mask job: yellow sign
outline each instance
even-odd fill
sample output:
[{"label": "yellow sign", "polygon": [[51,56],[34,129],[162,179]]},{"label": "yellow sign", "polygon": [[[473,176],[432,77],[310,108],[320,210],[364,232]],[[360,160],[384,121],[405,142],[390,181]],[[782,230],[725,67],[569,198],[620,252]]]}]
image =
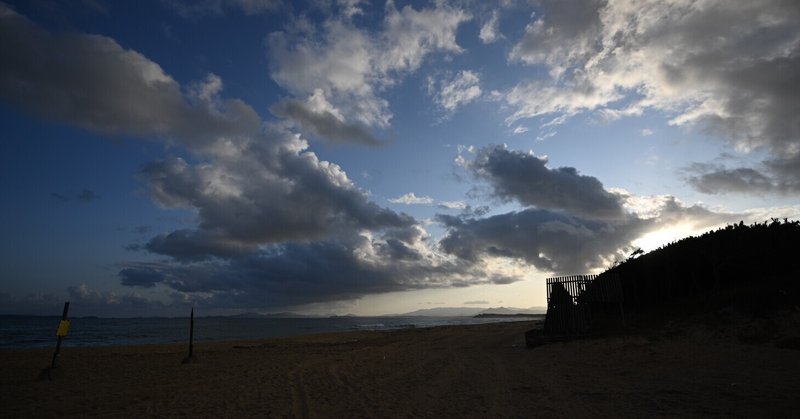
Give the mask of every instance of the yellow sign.
[{"label": "yellow sign", "polygon": [[71,325],[71,321],[69,320],[61,320],[57,330],[56,336],[61,337],[66,337],[68,333]]}]

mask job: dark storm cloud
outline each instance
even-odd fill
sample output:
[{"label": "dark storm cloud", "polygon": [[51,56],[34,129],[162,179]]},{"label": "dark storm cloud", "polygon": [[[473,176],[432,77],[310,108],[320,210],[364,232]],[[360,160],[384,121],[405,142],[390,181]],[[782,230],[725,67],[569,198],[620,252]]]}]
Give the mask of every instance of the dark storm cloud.
[{"label": "dark storm cloud", "polygon": [[522,259],[542,270],[559,274],[580,273],[603,267],[615,258],[622,255],[631,242],[652,226],[652,222],[631,216],[615,221],[594,220],[586,219],[564,213],[540,209],[527,209],[522,211],[503,214],[480,219],[439,216],[438,220],[449,230],[440,243],[442,250],[466,260],[475,261],[489,255]]},{"label": "dark storm cloud", "polygon": [[[407,227],[416,223],[413,218],[381,207],[368,200],[365,193],[357,189],[337,165],[319,160],[314,153],[307,151],[307,144],[292,133],[278,130],[263,131],[261,119],[250,106],[241,101],[219,99],[222,80],[213,75],[184,89],[155,63],[135,51],[124,49],[111,38],[81,34],[53,35],[0,4],[0,37],[5,40],[0,46],[0,97],[36,114],[105,133],[161,138],[168,142],[177,141],[202,159],[203,163],[191,165],[181,158],[153,162],[145,166],[141,175],[156,202],[163,206],[192,208],[198,212],[200,234],[191,238],[207,243],[209,237],[249,244],[290,240],[313,240],[350,230]],[[166,243],[156,239],[150,247],[165,250]],[[84,191],[77,198],[88,199],[95,195]]]},{"label": "dark storm cloud", "polygon": [[352,236],[346,239],[295,243],[283,243],[259,248],[233,258],[224,259],[220,258],[194,263],[177,264],[173,263],[132,265],[120,271],[120,279],[136,277],[135,270],[142,270],[141,277],[159,279],[161,284],[181,293],[203,293],[210,296],[202,303],[207,307],[288,307],[306,304],[357,298],[369,294],[416,289],[467,286],[490,282],[508,283],[517,279],[491,276],[469,261],[432,261],[428,258],[410,257],[412,243],[401,243],[404,251],[385,251],[392,247],[387,243],[397,239],[373,241],[361,236]]},{"label": "dark storm cloud", "polygon": [[83,128],[103,133],[150,137],[154,136],[198,144],[211,141],[221,135],[241,135],[258,131],[261,120],[252,108],[238,100],[214,102],[214,83],[199,84],[185,98],[178,83],[163,72],[160,66],[137,52],[123,48],[113,39],[98,35],[76,34],[53,35],[12,10],[6,5],[0,3],[0,63],[0,98],[44,118],[76,125]]},{"label": "dark storm cloud", "polygon": [[766,161],[763,168],[759,169],[744,167],[730,169],[720,165],[695,163],[686,169],[685,180],[695,189],[706,194],[724,194],[728,193],[751,194],[764,194],[769,193],[790,194],[800,192],[800,178],[796,178],[793,173],[799,173],[796,162],[799,158],[790,158],[786,159],[774,159]]},{"label": "dark storm cloud", "polygon": [[382,247],[382,254],[386,254],[389,258],[399,260],[418,260],[423,257],[415,250],[410,248],[398,239],[388,239]]},{"label": "dark storm cloud", "polygon": [[179,158],[149,163],[142,171],[141,177],[149,186],[153,198],[162,205],[169,207],[189,207],[197,210],[200,229],[227,239],[251,244],[292,240],[313,240],[355,229],[375,229],[411,226],[416,223],[412,217],[383,208],[368,200],[365,194],[354,186],[337,165],[318,160],[313,153],[286,148],[267,150],[258,143],[251,143],[232,160],[220,159],[215,163],[191,165]]},{"label": "dark storm cloud", "polygon": [[616,220],[600,219],[588,219],[564,213],[540,209],[529,209],[483,218],[460,217],[447,215],[438,215],[436,219],[447,228],[447,235],[438,243],[442,250],[463,260],[476,262],[491,256],[524,260],[540,270],[557,274],[570,274],[590,272],[607,267],[615,260],[622,260],[629,254],[633,241],[648,233],[679,224],[688,224],[697,229],[709,228],[748,218],[741,214],[717,213],[699,205],[686,206],[672,197],[666,197],[660,201],[653,217],[646,219],[632,213]]},{"label": "dark storm cloud", "polygon": [[789,192],[800,192],[800,150],[796,153],[785,153],[785,155],[766,160],[764,163],[767,168],[773,175],[776,183],[780,189]]},{"label": "dark storm cloud", "polygon": [[[34,113],[105,133],[161,138],[167,141],[177,141],[191,151],[204,157],[204,163],[191,165],[181,158],[153,162],[145,166],[141,176],[148,186],[155,201],[166,207],[187,207],[197,210],[200,222],[198,234],[190,238],[184,235],[180,246],[176,245],[180,232],[167,242],[165,238],[154,239],[149,248],[189,259],[191,251],[181,253],[176,247],[189,247],[189,240],[200,241],[195,250],[208,246],[208,238],[251,244],[262,242],[317,239],[351,229],[378,229],[386,227],[406,227],[416,222],[411,217],[388,210],[368,201],[365,194],[357,189],[337,165],[319,160],[314,153],[306,151],[307,144],[289,132],[262,131],[262,121],[251,107],[241,101],[219,99],[223,81],[213,75],[184,89],[155,63],[135,51],[124,49],[112,39],[100,36],[77,34],[54,36],[3,5],[0,10],[0,34],[4,40],[0,48],[0,97]],[[77,195],[78,199],[89,200],[95,196],[90,190]]]},{"label": "dark storm cloud", "polygon": [[482,148],[468,167],[480,178],[485,180],[491,185],[494,195],[507,200],[514,199],[526,206],[533,206],[544,209],[561,210],[576,215],[592,218],[621,218],[624,214],[620,197],[605,190],[602,184],[597,178],[579,174],[576,168],[566,167],[551,169],[546,167],[547,159],[518,151],[511,151],[502,146]]},{"label": "dark storm cloud", "polygon": [[336,143],[350,143],[373,146],[382,145],[381,141],[372,135],[368,127],[357,123],[347,123],[339,119],[331,112],[324,110],[317,112],[307,107],[304,103],[294,99],[286,99],[271,106],[270,111],[276,116],[289,119],[297,123],[303,129],[320,138]]},{"label": "dark storm cloud", "polygon": [[769,192],[774,188],[772,181],[766,176],[754,169],[748,168],[741,168],[729,169],[722,167],[710,167],[707,165],[696,164],[692,166],[692,170],[695,174],[686,177],[687,182],[698,191],[709,194],[732,192],[748,193]]},{"label": "dark storm cloud", "polygon": [[176,142],[192,155],[190,159],[171,158],[146,164],[139,173],[154,202],[165,208],[187,208],[196,214],[197,226],[154,236],[145,244],[128,247],[168,257],[157,264],[127,262],[117,275],[123,286],[157,289],[162,286],[187,299],[218,307],[257,307],[330,301],[378,292],[487,283],[492,278],[470,262],[449,260],[426,247],[424,230],[408,215],[383,208],[368,199],[367,193],[357,188],[338,165],[320,160],[301,137],[278,126],[265,126],[253,109],[241,101],[221,99],[222,79],[212,74],[202,81],[183,88],[155,63],[105,37],[79,34],[52,35],[4,6],[0,6],[0,62],[0,98],[27,111],[103,133],[145,137],[171,144]]},{"label": "dark storm cloud", "polygon": [[140,268],[126,268],[121,270],[118,274],[121,283],[126,286],[150,288],[161,282],[166,278],[158,271],[154,269],[145,267]]},{"label": "dark storm cloud", "polygon": [[800,192],[800,136],[800,96],[796,91],[800,83],[800,45],[796,45],[788,57],[756,60],[746,68],[706,68],[719,74],[727,89],[723,103],[727,113],[725,117],[712,116],[702,120],[708,128],[728,138],[741,147],[765,149],[770,157],[762,162],[763,167],[758,169],[752,168],[721,169],[705,173],[696,179],[690,179],[690,184],[700,192],[709,193],[735,192],[760,194],[767,193],[795,194]]},{"label": "dark storm cloud", "polygon": [[[161,234],[153,238],[143,247],[150,252],[169,256],[179,261],[192,261],[203,260],[212,257],[230,258],[243,254],[249,250],[251,246],[245,246],[233,241],[227,241],[223,238],[199,231],[191,230],[179,230],[168,233]],[[123,285],[128,285],[123,279]]]},{"label": "dark storm cloud", "polygon": [[615,260],[622,259],[628,254],[633,241],[650,232],[673,225],[684,223],[701,228],[738,220],[739,215],[715,213],[699,205],[686,206],[671,196],[645,199],[652,208],[651,214],[645,216],[625,210],[623,206],[632,196],[608,193],[598,179],[580,174],[573,168],[547,169],[546,160],[527,153],[512,151],[500,146],[479,149],[473,161],[461,160],[461,164],[490,185],[492,194],[505,199],[513,199],[532,208],[486,217],[464,213],[458,216],[438,214],[437,219],[448,231],[439,244],[441,250],[466,261],[476,263],[488,257],[496,257],[524,260],[540,270],[560,274],[590,272],[607,266]]}]

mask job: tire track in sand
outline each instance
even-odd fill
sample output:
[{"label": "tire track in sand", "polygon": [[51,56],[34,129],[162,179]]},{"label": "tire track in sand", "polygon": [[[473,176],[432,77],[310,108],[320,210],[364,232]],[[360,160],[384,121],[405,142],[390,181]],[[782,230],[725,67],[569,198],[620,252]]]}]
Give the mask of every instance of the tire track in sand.
[{"label": "tire track in sand", "polygon": [[300,364],[292,369],[288,374],[288,381],[292,398],[292,410],[295,417],[306,419],[310,417],[309,412],[309,406],[308,397],[303,380],[302,374],[304,365]]}]

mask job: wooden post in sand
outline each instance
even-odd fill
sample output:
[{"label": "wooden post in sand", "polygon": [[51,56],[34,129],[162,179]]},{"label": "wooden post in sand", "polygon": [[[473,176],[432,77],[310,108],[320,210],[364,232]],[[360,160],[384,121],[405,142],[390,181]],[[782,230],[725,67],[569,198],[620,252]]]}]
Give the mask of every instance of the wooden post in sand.
[{"label": "wooden post in sand", "polygon": [[51,369],[58,368],[58,359],[63,338],[67,335],[70,326],[70,322],[67,318],[70,303],[67,301],[64,305],[61,321],[57,330],[57,343],[51,364]]},{"label": "wooden post in sand", "polygon": [[190,317],[190,326],[189,343],[189,347],[188,356],[181,362],[185,364],[189,363],[194,361],[193,354],[193,337],[194,319],[193,308],[192,306]]}]

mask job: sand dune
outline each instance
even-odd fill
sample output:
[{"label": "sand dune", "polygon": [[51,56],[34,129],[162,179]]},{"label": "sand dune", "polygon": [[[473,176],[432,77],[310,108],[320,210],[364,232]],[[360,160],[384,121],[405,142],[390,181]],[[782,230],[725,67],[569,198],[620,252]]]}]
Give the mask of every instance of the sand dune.
[{"label": "sand dune", "polygon": [[61,364],[52,381],[35,381],[52,354],[47,350],[0,350],[0,415],[4,417],[182,417],[210,416],[243,417],[670,417],[683,416],[768,417],[796,417],[800,404],[800,351],[687,336],[655,337],[613,337],[553,344],[526,350],[522,333],[533,325],[528,322],[378,332],[355,332],[249,342],[196,344],[196,363],[181,364],[186,347],[173,345],[63,349]]}]

